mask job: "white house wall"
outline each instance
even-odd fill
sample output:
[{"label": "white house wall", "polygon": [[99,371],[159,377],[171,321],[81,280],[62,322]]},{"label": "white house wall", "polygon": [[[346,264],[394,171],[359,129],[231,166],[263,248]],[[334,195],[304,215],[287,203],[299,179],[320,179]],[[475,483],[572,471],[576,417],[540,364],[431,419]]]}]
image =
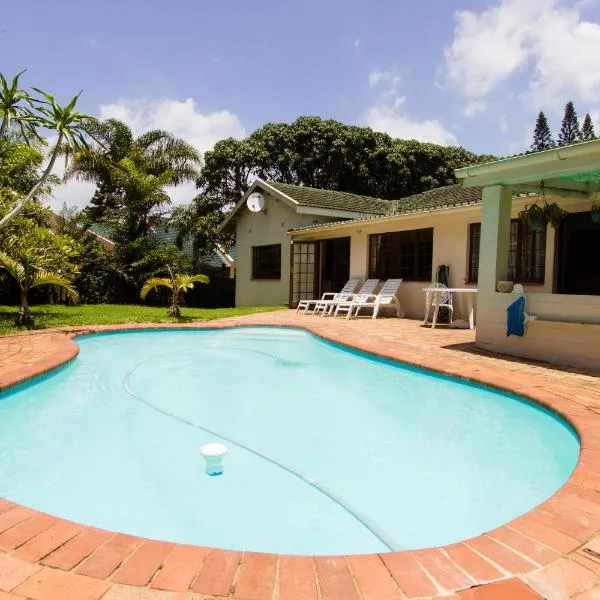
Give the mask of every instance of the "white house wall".
[{"label": "white house wall", "polygon": [[[246,207],[240,208],[236,223],[236,243],[237,249],[236,272],[236,306],[264,306],[287,305],[289,300],[290,258],[290,239],[286,232],[292,228],[331,220],[331,218],[306,214],[298,214],[294,208],[264,191],[265,210],[258,213],[252,213]],[[281,280],[252,280],[252,247],[281,243]]]}]

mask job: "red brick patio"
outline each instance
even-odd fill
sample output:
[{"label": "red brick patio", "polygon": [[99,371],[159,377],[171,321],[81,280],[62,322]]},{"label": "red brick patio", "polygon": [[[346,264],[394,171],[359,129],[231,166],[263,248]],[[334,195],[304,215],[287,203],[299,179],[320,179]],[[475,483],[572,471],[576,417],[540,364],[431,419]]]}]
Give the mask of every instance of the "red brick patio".
[{"label": "red brick patio", "polygon": [[[532,511],[487,534],[442,548],[364,556],[300,557],[226,551],[147,540],[76,524],[0,499],[0,598],[46,600],[196,600],[228,597],[243,600],[377,600],[444,597],[465,600],[531,600],[536,598],[592,600],[600,598],[600,382],[593,374],[556,369],[548,365],[528,363],[476,351],[472,331],[422,328],[417,321],[394,319],[332,320],[283,311],[187,325],[191,327],[225,327],[258,324],[300,326],[331,340],[391,358],[509,390],[539,402],[566,417],[580,433],[582,448],[577,468],[568,482],[559,492]],[[73,338],[77,333],[129,328],[125,326],[50,330],[0,337],[0,391],[75,358],[78,350]]]}]

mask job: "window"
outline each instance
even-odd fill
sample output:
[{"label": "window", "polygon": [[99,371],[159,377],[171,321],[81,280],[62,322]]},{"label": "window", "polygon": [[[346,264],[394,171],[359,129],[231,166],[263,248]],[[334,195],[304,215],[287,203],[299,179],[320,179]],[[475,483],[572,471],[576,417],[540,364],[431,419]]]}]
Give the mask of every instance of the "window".
[{"label": "window", "polygon": [[271,279],[276,280],[281,279],[281,244],[274,244],[276,245],[258,246],[252,248],[252,256],[253,260],[252,267],[252,279]]},{"label": "window", "polygon": [[[545,276],[546,238],[546,230],[539,232],[533,231],[528,223],[514,218],[510,225],[510,238],[508,264],[508,280],[527,283],[543,283]],[[479,254],[481,227],[480,223],[470,224],[469,263],[469,282],[477,282],[478,278]]]},{"label": "window", "polygon": [[433,228],[416,230],[370,235],[369,272],[369,277],[382,279],[397,278],[402,278],[406,280],[413,280],[430,281],[432,274]]}]

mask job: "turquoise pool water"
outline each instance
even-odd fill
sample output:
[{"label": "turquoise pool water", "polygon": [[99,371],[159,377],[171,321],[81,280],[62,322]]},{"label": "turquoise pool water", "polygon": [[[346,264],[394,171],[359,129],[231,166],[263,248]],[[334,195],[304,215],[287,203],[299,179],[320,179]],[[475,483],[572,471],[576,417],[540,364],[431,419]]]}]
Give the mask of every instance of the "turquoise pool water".
[{"label": "turquoise pool water", "polygon": [[[564,421],[536,406],[509,395],[344,349],[296,329],[245,328],[229,330],[136,332],[79,337],[80,355],[71,365],[0,396],[0,495],[49,513],[91,525],[152,538],[224,548],[299,554],[351,554],[426,547],[454,542],[488,531],[531,509],[552,494],[564,483],[576,465],[579,449],[578,437]],[[209,441],[223,441],[215,433],[226,436],[225,474],[208,478],[199,449]]]}]

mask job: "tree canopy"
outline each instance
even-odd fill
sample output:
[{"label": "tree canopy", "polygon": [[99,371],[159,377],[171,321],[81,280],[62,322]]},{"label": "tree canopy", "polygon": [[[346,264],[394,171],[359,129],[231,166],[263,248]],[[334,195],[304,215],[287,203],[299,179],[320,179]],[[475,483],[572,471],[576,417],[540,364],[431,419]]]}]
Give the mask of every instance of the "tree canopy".
[{"label": "tree canopy", "polygon": [[205,163],[198,181],[198,187],[203,195],[222,207],[237,202],[255,177],[285,183],[342,191],[387,199],[396,199],[455,182],[453,171],[458,167],[493,160],[493,156],[479,156],[460,147],[447,147],[410,140],[395,139],[366,127],[345,125],[337,121],[308,116],[299,118],[291,123],[269,123],[254,132],[245,140],[226,139],[219,142],[205,156]]}]

